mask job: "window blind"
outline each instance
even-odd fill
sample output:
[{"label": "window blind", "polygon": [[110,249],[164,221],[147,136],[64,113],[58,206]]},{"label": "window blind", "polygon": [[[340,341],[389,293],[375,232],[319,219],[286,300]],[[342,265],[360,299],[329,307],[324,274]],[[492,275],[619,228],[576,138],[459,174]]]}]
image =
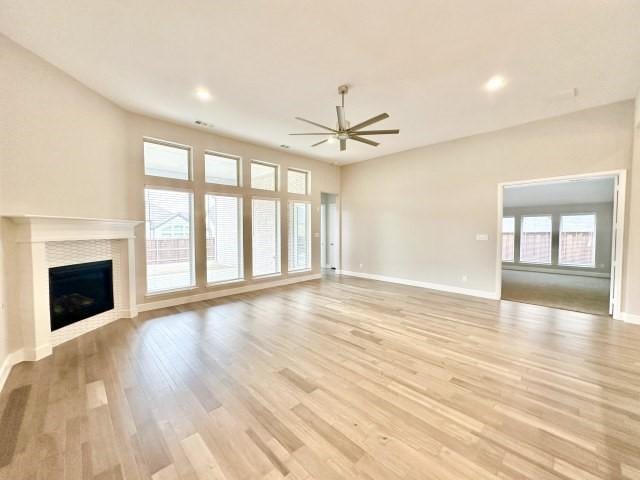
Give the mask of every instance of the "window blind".
[{"label": "window blind", "polygon": [[193,211],[193,194],[189,192],[170,190],[146,188],[145,192],[147,292],[153,293],[191,287],[195,285],[192,227]]},{"label": "window blind", "polygon": [[271,199],[258,199],[254,198],[252,201],[252,271],[254,276],[257,276],[280,273],[281,269],[280,264],[280,204],[279,200]]},{"label": "window blind", "polygon": [[595,267],[596,229],[596,214],[581,214],[579,215],[565,215],[561,216],[559,243],[559,257],[558,264],[567,266]]},{"label": "window blind", "polygon": [[185,147],[173,146],[165,144],[148,141],[144,141],[144,157],[145,175],[185,180],[189,180],[189,164],[190,150]]},{"label": "window blind", "polygon": [[551,264],[552,219],[552,216],[523,216],[521,222],[520,249],[520,262],[524,263],[547,264]]},{"label": "window blind", "polygon": [[214,283],[243,279],[242,246],[242,201],[240,197],[206,194],[205,200],[206,242],[207,268],[207,283]]},{"label": "window blind", "polygon": [[513,262],[514,260],[515,247],[514,243],[515,237],[515,217],[503,217],[502,222],[502,262]]},{"label": "window blind", "polygon": [[307,202],[292,202],[289,203],[288,266],[289,271],[304,270],[311,268],[311,239],[310,204]]}]

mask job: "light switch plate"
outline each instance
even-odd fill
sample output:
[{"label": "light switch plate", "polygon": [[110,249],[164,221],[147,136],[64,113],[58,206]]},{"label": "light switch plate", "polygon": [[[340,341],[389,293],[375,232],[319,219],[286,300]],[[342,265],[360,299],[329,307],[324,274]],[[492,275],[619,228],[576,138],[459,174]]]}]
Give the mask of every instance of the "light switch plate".
[{"label": "light switch plate", "polygon": [[476,240],[479,241],[488,241],[489,237],[489,235],[487,234],[476,234]]}]

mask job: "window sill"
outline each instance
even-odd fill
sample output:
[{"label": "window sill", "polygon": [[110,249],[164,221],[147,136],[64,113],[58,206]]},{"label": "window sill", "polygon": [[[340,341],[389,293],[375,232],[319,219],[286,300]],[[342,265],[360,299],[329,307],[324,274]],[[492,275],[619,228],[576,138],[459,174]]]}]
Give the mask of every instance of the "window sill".
[{"label": "window sill", "polygon": [[214,288],[214,287],[230,285],[245,283],[246,279],[242,278],[244,279],[227,280],[229,281],[214,282],[208,283],[206,284],[206,288]]},{"label": "window sill", "polygon": [[288,273],[289,275],[293,275],[312,272],[312,269],[310,268],[304,268],[306,269],[289,270]]},{"label": "window sill", "polygon": [[155,297],[177,293],[193,291],[199,288],[195,285],[191,286],[182,288],[168,290],[164,290],[155,292],[145,292],[145,298]]},{"label": "window sill", "polygon": [[259,280],[272,278],[281,277],[282,275],[281,271],[280,273],[267,274],[255,276],[252,276],[251,280]]}]

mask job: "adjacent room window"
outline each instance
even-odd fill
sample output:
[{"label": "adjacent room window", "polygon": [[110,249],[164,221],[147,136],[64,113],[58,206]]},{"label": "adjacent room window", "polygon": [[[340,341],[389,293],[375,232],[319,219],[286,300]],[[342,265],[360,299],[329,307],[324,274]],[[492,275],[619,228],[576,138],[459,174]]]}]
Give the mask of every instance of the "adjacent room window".
[{"label": "adjacent room window", "polygon": [[582,267],[595,267],[596,229],[596,214],[579,214],[577,215],[565,215],[561,216],[560,226],[559,247],[559,258],[558,262],[560,265]]},{"label": "adjacent room window", "polygon": [[253,276],[258,276],[281,273],[280,263],[280,201],[276,199],[261,199],[253,198],[252,203],[252,266]]},{"label": "adjacent room window", "polygon": [[305,195],[309,195],[309,176],[308,172],[294,169],[288,169],[287,174],[287,188],[289,193]]},{"label": "adjacent room window", "polygon": [[520,263],[545,264],[551,264],[552,221],[552,216],[523,216],[521,220],[520,249]]},{"label": "adjacent room window", "polygon": [[192,287],[195,283],[193,244],[193,196],[192,192],[163,189],[145,188],[147,289],[148,293],[156,293]]},{"label": "adjacent room window", "polygon": [[278,183],[278,167],[275,165],[252,160],[251,165],[251,188],[265,190],[276,191]]},{"label": "adjacent room window", "polygon": [[207,283],[215,283],[243,279],[242,232],[242,198],[233,196],[205,194],[206,245],[207,269]]},{"label": "adjacent room window", "polygon": [[217,153],[208,152],[204,154],[205,162],[205,182],[210,183],[234,186],[239,186],[239,173],[240,157]]},{"label": "adjacent room window", "polygon": [[145,175],[184,180],[190,180],[190,151],[189,147],[175,145],[153,141],[144,140],[144,157]]},{"label": "adjacent room window", "polygon": [[515,246],[514,242],[515,238],[515,217],[503,217],[502,222],[502,262],[514,262],[514,258]]},{"label": "adjacent room window", "polygon": [[307,202],[300,202],[290,201],[289,206],[288,264],[289,271],[306,270],[311,268],[311,233],[310,204]]}]

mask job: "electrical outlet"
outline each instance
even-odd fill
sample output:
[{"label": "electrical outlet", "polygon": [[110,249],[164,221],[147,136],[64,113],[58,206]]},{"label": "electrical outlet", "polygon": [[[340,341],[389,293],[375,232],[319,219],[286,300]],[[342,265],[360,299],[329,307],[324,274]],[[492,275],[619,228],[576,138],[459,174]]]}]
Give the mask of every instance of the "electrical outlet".
[{"label": "electrical outlet", "polygon": [[360,270],[361,269],[363,268],[363,264],[361,262],[359,265]]},{"label": "electrical outlet", "polygon": [[463,275],[462,278],[462,282],[466,283],[468,279],[467,275]]}]

